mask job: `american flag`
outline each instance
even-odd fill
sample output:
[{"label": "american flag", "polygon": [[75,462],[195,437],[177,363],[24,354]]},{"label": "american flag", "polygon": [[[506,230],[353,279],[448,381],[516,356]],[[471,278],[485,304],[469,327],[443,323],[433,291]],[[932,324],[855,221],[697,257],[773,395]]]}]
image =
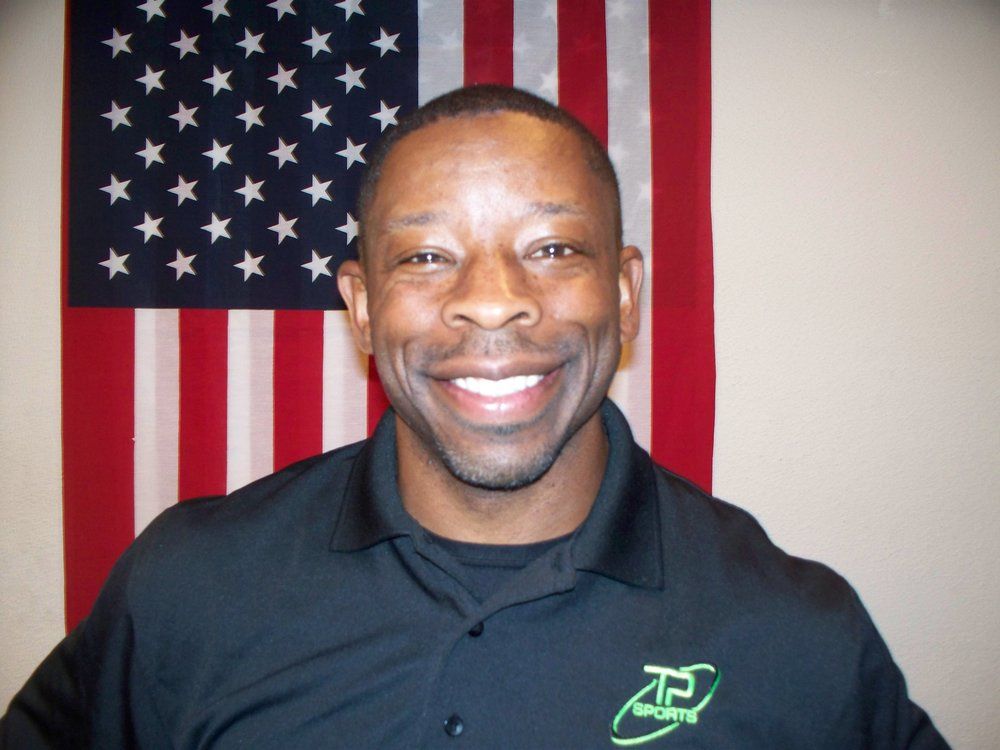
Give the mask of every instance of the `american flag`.
[{"label": "american flag", "polygon": [[292,461],[363,438],[386,406],[374,369],[353,347],[333,278],[338,264],[353,253],[357,228],[352,206],[367,154],[381,133],[418,104],[465,83],[493,82],[517,85],[569,108],[608,146],[621,180],[626,239],[646,252],[643,334],[627,351],[612,391],[639,439],[659,461],[705,486],[710,485],[714,418],[714,361],[709,193],[710,85],[709,0],[552,0],[214,0],[72,1],[69,6],[64,144],[63,433],[67,625],[84,617],[115,558],[157,513],[182,498],[228,492]]}]

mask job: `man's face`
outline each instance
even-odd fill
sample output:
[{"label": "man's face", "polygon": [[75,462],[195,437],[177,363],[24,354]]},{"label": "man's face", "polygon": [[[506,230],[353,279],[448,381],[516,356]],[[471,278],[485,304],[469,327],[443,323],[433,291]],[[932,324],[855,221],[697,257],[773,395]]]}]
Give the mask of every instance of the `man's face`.
[{"label": "man's face", "polygon": [[638,316],[635,303],[641,278],[641,259],[636,248],[619,249],[611,189],[588,165],[578,136],[560,126],[516,112],[445,119],[404,136],[389,154],[362,229],[365,243],[365,267],[347,263],[339,280],[361,348],[374,355],[383,386],[408,435],[399,444],[416,446],[419,460],[439,462],[464,483],[490,489],[516,489],[540,478],[585,422],[594,419],[617,366],[622,342],[635,336]]}]

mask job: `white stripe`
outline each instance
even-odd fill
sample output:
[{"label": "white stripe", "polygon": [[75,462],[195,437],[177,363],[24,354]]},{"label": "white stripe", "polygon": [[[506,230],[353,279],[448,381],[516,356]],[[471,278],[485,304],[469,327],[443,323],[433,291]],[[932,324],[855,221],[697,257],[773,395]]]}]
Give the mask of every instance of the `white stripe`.
[{"label": "white stripe", "polygon": [[231,310],[228,315],[227,449],[227,493],[273,471],[273,358],[274,312],[267,310]]},{"label": "white stripe", "polygon": [[463,85],[464,79],[463,25],[464,9],[462,0],[429,0],[420,4],[418,24],[418,101],[421,105],[439,95]]},{"label": "white stripe", "polygon": [[367,433],[367,358],[356,347],[350,332],[346,311],[325,311],[323,327],[323,394],[322,398],[323,420],[323,450],[325,451],[363,439]]},{"label": "white stripe", "polygon": [[177,310],[135,309],[134,420],[134,532],[138,535],[151,520],[178,500],[179,370],[179,318]]},{"label": "white stripe", "polygon": [[514,85],[555,103],[558,96],[558,32],[554,7],[536,0],[514,0]]},{"label": "white stripe", "polygon": [[637,442],[648,448],[650,443],[651,345],[650,291],[652,283],[650,128],[648,23],[646,3],[618,3],[609,7],[606,18],[608,77],[609,150],[618,175],[622,196],[624,241],[639,247],[644,253],[646,274],[640,299],[640,334],[636,341],[627,347],[610,394],[627,416]]}]

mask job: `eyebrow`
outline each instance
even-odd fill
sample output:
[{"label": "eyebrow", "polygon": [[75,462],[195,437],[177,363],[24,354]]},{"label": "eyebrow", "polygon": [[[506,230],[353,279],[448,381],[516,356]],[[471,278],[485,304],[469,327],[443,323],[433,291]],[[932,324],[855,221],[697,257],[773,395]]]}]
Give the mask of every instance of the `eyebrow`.
[{"label": "eyebrow", "polygon": [[524,215],[536,215],[553,216],[565,214],[584,215],[587,213],[582,208],[574,204],[550,202],[534,202],[529,204]]},{"label": "eyebrow", "polygon": [[[415,227],[426,226],[444,221],[448,216],[448,212],[437,212],[430,211],[402,215],[386,222],[385,229],[390,232]],[[582,216],[587,213],[584,209],[574,204],[543,201],[529,203],[523,213],[524,216],[555,216],[568,214]]]},{"label": "eyebrow", "polygon": [[386,222],[385,229],[389,231],[427,225],[440,222],[447,215],[442,212],[422,212],[418,213],[408,214],[394,218]]}]

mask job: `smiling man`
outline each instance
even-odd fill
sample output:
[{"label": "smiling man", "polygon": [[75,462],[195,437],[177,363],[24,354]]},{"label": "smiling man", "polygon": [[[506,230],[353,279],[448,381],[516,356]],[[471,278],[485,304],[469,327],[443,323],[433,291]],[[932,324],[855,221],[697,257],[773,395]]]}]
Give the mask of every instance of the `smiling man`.
[{"label": "smiling man", "polygon": [[853,590],[832,571],[777,550],[751,517],[656,466],[632,438],[623,415],[605,398],[624,343],[636,335],[642,255],[622,242],[618,190],[613,168],[599,143],[565,111],[517,90],[485,85],[452,92],[413,113],[379,145],[360,195],[362,256],[341,266],[338,281],[359,347],[373,355],[392,406],[371,439],[303,462],[230,495],[182,503],[155,520],[116,565],[91,616],[56,649],[13,701],[0,731],[5,747],[214,748],[609,748],[614,746],[935,750],[947,747],[925,714],[908,699],[903,678]]}]

